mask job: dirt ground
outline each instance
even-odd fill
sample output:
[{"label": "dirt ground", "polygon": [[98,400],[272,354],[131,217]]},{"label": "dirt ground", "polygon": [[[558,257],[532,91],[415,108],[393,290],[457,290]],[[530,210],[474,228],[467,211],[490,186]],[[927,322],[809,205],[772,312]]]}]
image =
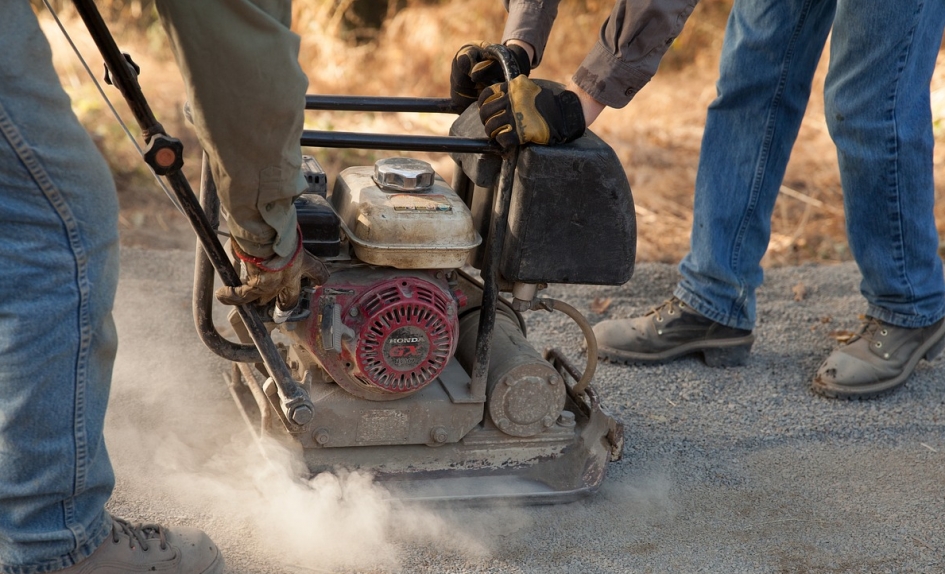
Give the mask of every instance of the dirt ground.
[{"label": "dirt ground", "polygon": [[[856,289],[860,276],[852,262],[771,269],[759,294],[759,323],[749,363],[736,369],[713,369],[694,356],[666,365],[639,367],[600,363],[592,382],[607,409],[625,424],[623,460],[611,464],[600,492],[574,503],[526,507],[498,505],[481,508],[408,506],[392,501],[383,486],[358,473],[324,473],[306,482],[287,464],[269,465],[251,440],[222,378],[230,366],[209,352],[197,337],[190,313],[193,251],[123,248],[123,252],[115,319],[121,340],[106,423],[106,441],[119,480],[108,510],[129,519],[200,527],[221,547],[230,574],[356,573],[361,574],[589,574],[663,573],[774,574],[929,574],[945,572],[945,495],[945,358],[920,363],[907,385],[886,398],[861,402],[827,400],[809,391],[810,376],[836,344],[833,332],[854,329],[864,304]],[[553,286],[546,295],[572,304],[592,321],[638,315],[664,298],[678,278],[672,265],[645,262],[624,286]],[[584,364],[578,327],[561,313],[527,312],[529,339],[536,348],[562,348],[578,367]],[[603,311],[593,303],[601,299],[611,302]]]}]

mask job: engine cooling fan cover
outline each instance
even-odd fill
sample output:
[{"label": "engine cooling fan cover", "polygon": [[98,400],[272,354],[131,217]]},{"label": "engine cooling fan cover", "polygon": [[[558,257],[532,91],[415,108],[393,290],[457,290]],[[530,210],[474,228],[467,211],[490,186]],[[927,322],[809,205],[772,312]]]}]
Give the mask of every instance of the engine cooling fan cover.
[{"label": "engine cooling fan cover", "polygon": [[357,378],[380,390],[392,393],[408,393],[418,390],[436,378],[446,365],[455,350],[456,317],[455,302],[443,290],[420,278],[407,277],[377,285],[357,301],[358,315],[364,318],[359,331],[356,359],[358,370]]}]

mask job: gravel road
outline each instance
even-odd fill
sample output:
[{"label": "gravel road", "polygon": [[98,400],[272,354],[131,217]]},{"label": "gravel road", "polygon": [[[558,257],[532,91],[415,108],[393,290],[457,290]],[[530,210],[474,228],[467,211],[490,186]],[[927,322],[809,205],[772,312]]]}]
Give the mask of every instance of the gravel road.
[{"label": "gravel road", "polygon": [[[604,486],[594,496],[566,505],[467,509],[402,507],[385,499],[385,492],[364,475],[319,476],[310,485],[294,479],[288,465],[266,463],[250,439],[221,379],[226,364],[206,350],[195,334],[189,309],[193,255],[189,252],[124,248],[116,313],[120,342],[105,433],[119,480],[109,510],[128,519],[192,525],[204,529],[222,547],[230,573],[378,572],[494,573],[699,572],[856,573],[945,572],[945,358],[921,363],[906,387],[890,396],[865,403],[826,400],[810,393],[806,384],[824,356],[837,346],[833,334],[855,328],[865,307],[858,293],[859,273],[852,264],[783,268],[770,271],[759,295],[758,338],[747,366],[727,370],[709,369],[696,357],[653,368],[600,364],[594,382],[607,408],[626,424],[624,459],[611,465]],[[678,276],[673,266],[641,263],[630,283],[620,287],[554,286],[546,294],[573,304],[593,321],[638,315],[667,298]],[[526,317],[535,347],[559,346],[581,365],[579,329],[560,313],[535,312]]]}]

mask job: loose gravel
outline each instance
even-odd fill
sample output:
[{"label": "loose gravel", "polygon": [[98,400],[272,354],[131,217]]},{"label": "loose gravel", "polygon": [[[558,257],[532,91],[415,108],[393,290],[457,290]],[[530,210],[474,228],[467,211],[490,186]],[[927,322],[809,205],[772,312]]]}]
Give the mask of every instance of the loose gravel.
[{"label": "loose gravel", "polygon": [[[853,264],[772,269],[758,295],[757,339],[747,366],[712,370],[695,356],[657,367],[600,363],[593,383],[608,409],[625,423],[624,459],[610,466],[605,484],[598,493],[575,503],[537,507],[403,508],[384,499],[384,491],[359,474],[325,478],[312,484],[299,483],[287,469],[266,463],[250,440],[222,380],[225,363],[211,355],[197,339],[190,314],[192,253],[125,248],[115,316],[121,340],[105,434],[119,481],[108,509],[127,519],[191,525],[204,529],[221,546],[231,573],[359,572],[514,573],[672,572],[885,573],[945,571],[945,359],[921,362],[907,386],[886,397],[865,402],[828,400],[811,393],[807,384],[823,358],[837,346],[836,333],[854,330],[866,306],[858,292],[859,273]],[[622,287],[552,286],[544,294],[572,304],[594,321],[640,315],[669,296],[679,276],[673,266],[640,263],[632,280]],[[562,313],[533,312],[527,315],[529,338],[538,347],[562,348],[576,364],[584,364],[579,328]]]}]

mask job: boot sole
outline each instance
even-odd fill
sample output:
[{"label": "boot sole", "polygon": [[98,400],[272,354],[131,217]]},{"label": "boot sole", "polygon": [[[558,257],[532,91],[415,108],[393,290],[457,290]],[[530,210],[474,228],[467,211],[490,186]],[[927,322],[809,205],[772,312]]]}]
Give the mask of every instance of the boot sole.
[{"label": "boot sole", "polygon": [[819,395],[831,398],[850,400],[858,400],[878,398],[889,394],[904,384],[911,375],[921,359],[931,361],[945,350],[945,323],[943,323],[939,330],[922,345],[918,347],[899,375],[893,378],[868,385],[853,387],[838,385],[823,381],[815,377],[811,384],[811,390]]},{"label": "boot sole", "polygon": [[628,365],[656,365],[668,363],[688,355],[701,353],[707,366],[719,368],[741,366],[747,362],[755,337],[753,334],[745,337],[707,341],[697,341],[678,346],[660,353],[636,353],[603,346],[598,347],[598,356],[610,362]]}]

